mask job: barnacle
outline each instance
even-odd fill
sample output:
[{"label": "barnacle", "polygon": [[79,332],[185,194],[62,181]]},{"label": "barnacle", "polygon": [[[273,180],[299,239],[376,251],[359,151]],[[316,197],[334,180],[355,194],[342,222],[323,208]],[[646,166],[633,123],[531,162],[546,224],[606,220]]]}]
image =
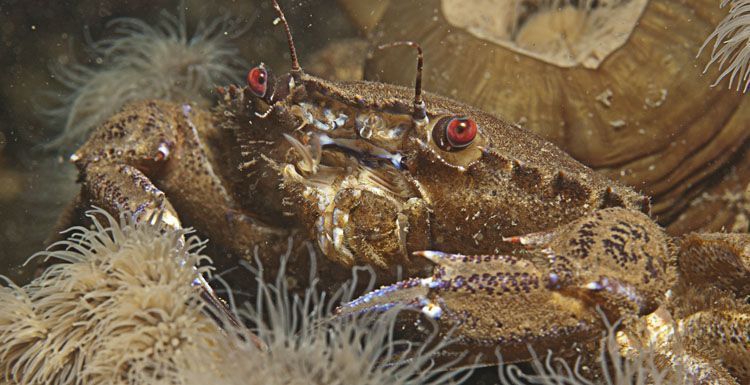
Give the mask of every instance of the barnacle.
[{"label": "barnacle", "polygon": [[718,24],[716,28],[706,40],[700,50],[698,55],[713,41],[710,60],[704,69],[704,73],[713,65],[717,65],[722,72],[711,86],[717,86],[724,78],[729,77],[728,88],[732,88],[736,81],[735,90],[745,93],[750,87],[750,0],[722,0],[721,7],[730,6],[728,15]]},{"label": "barnacle", "polygon": [[159,23],[153,25],[136,18],[118,18],[108,23],[112,37],[89,43],[90,58],[99,65],[92,66],[76,63],[54,68],[54,75],[69,92],[54,97],[50,106],[42,107],[40,112],[64,127],[63,133],[49,143],[47,147],[67,147],[81,141],[88,132],[108,118],[129,102],[150,98],[164,99],[176,101],[204,101],[201,96],[217,84],[226,84],[237,79],[244,64],[230,40],[243,32],[249,25],[239,26],[227,16],[217,18],[208,23],[200,23],[192,35],[188,34],[183,7],[177,15],[163,11]]}]

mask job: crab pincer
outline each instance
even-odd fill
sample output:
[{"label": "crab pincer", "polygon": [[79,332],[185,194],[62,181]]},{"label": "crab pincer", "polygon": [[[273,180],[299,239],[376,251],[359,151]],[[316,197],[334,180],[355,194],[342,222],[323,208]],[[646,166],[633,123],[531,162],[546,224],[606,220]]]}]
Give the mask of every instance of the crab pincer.
[{"label": "crab pincer", "polygon": [[[529,360],[528,343],[536,349],[559,349],[563,345],[597,336],[601,320],[576,299],[569,299],[550,288],[558,284],[558,277],[542,271],[529,261],[511,255],[469,255],[451,254],[435,251],[422,251],[414,253],[436,263],[433,276],[426,278],[412,278],[376,290],[342,306],[339,310],[340,315],[384,310],[396,306],[417,310],[424,317],[434,320],[439,332],[454,339],[447,351],[457,354],[471,352],[467,359],[476,359],[481,354],[481,362],[490,363],[495,359],[495,348],[499,347],[505,362]],[[420,333],[421,328],[411,328],[407,326],[407,337],[415,337],[410,332]]]},{"label": "crab pincer", "polygon": [[[605,326],[600,310],[611,323],[620,318],[634,317],[653,311],[671,283],[672,268],[668,262],[669,254],[666,238],[657,226],[641,219],[642,214],[620,209],[607,209],[595,213],[549,233],[542,249],[520,249],[509,255],[467,255],[430,251],[419,251],[414,254],[434,262],[433,275],[426,278],[412,278],[378,289],[342,306],[339,310],[340,315],[383,310],[397,305],[419,311],[421,316],[433,319],[442,333],[455,339],[449,349],[457,354],[467,352],[471,358],[480,357],[483,363],[494,363],[497,348],[506,362],[530,360],[529,346],[535,351],[575,351],[575,347],[598,339]],[[643,269],[633,271],[636,266]]]}]

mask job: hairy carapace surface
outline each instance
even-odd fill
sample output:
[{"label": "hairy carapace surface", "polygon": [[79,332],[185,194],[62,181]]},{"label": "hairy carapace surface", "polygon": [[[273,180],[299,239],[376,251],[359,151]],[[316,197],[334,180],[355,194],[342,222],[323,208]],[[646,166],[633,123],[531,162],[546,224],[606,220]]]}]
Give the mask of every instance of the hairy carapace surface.
[{"label": "hairy carapace surface", "polygon": [[411,269],[411,251],[434,249],[466,253],[496,253],[509,250],[501,237],[550,229],[602,208],[618,206],[648,212],[648,199],[591,171],[548,142],[497,117],[437,95],[425,94],[426,119],[414,119],[413,90],[375,82],[334,83],[301,73],[269,80],[266,94],[258,96],[250,89],[228,89],[214,116],[224,131],[234,132],[242,149],[238,163],[245,178],[237,193],[247,197],[248,209],[269,223],[286,222],[303,228],[325,256],[345,266],[367,263],[387,271],[398,265]]}]

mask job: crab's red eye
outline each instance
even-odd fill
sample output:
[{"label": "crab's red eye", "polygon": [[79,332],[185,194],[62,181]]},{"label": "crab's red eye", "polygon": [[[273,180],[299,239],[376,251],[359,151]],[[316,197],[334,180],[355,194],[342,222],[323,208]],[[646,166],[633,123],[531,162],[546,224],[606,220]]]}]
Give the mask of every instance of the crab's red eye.
[{"label": "crab's red eye", "polygon": [[446,116],[437,121],[432,131],[432,137],[437,146],[446,151],[454,151],[463,149],[470,145],[474,140],[478,132],[478,127],[476,123],[473,119],[467,117],[453,116]]},{"label": "crab's red eye", "polygon": [[248,72],[247,79],[248,86],[252,93],[257,96],[261,98],[265,96],[267,88],[267,80],[268,74],[265,68],[261,65],[253,68]]},{"label": "crab's red eye", "polygon": [[446,138],[453,147],[464,147],[471,143],[477,134],[477,125],[471,118],[453,118],[448,124],[446,128]]}]

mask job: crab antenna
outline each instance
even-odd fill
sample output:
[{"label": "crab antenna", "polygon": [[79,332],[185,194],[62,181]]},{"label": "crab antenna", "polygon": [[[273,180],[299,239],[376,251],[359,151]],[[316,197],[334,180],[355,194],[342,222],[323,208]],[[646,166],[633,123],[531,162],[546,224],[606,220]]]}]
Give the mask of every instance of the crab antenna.
[{"label": "crab antenna", "polygon": [[380,50],[397,46],[408,46],[416,48],[418,52],[417,68],[415,86],[414,108],[413,115],[414,119],[418,120],[422,120],[426,118],[426,109],[425,104],[422,98],[422,80],[423,58],[423,52],[421,47],[418,43],[411,41],[397,41],[390,43],[384,44],[377,47]]},{"label": "crab antenna", "polygon": [[281,8],[276,0],[272,0],[274,8],[278,14],[279,18],[283,24],[286,32],[289,49],[292,62],[291,72],[295,73],[299,73],[301,70],[298,60],[294,44],[293,39],[289,25]]}]

